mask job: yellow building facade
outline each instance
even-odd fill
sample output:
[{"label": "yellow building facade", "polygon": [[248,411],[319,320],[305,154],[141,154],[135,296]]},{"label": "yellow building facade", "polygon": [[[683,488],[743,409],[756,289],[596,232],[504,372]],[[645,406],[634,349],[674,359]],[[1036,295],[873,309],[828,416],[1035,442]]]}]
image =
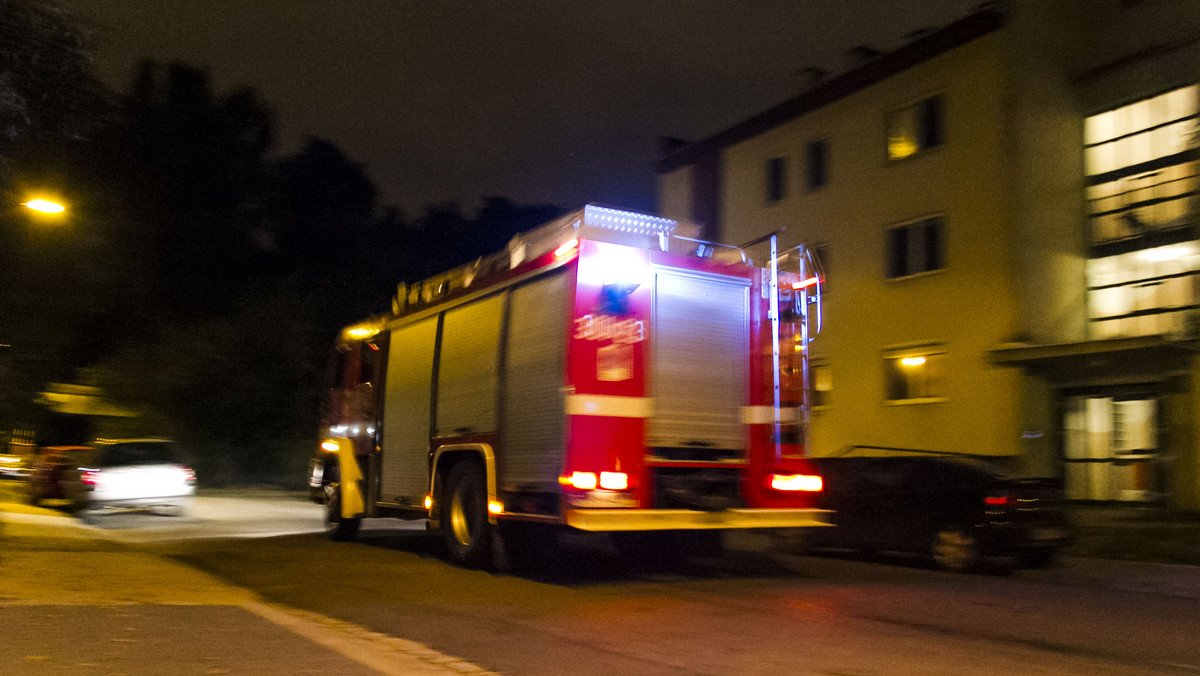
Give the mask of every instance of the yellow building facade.
[{"label": "yellow building facade", "polygon": [[787,102],[664,156],[659,163],[659,209],[662,215],[702,223],[707,237],[737,244],[780,230],[781,244],[815,246],[825,267],[824,330],[812,345],[810,382],[816,397],[811,440],[813,455],[923,451],[989,456],[1023,474],[1063,476],[1070,497],[1081,500],[1159,503],[1199,509],[1200,387],[1193,360],[1200,293],[1196,184],[1200,67],[1200,14],[1161,0],[1016,0],[982,10],[812,87]]}]

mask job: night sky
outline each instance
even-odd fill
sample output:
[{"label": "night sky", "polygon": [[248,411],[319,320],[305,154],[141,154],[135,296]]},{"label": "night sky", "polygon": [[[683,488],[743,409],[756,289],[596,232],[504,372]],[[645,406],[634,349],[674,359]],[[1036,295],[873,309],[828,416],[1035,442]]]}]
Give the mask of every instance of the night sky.
[{"label": "night sky", "polygon": [[307,0],[62,0],[95,30],[99,75],[117,91],[125,91],[140,59],[183,62],[209,69],[218,94],[249,85],[275,110],[280,151],[293,152],[309,134],[330,140],[363,166],[379,189],[381,200],[415,217],[430,203],[455,199],[472,210],[481,196],[500,195],[521,203],[552,203],[567,208],[597,202],[643,210],[655,209],[653,164],[661,135],[698,140],[796,94],[803,80],[798,71],[813,65],[836,74],[849,67],[848,49],[862,44],[885,51],[899,47],[913,31],[947,24],[975,8],[980,0],[511,0],[345,0],[338,2]]}]

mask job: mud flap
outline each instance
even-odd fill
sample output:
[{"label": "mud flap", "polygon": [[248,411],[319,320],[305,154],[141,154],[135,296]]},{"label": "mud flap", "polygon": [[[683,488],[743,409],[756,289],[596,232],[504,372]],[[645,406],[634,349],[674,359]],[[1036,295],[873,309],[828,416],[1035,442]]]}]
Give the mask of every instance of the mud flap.
[{"label": "mud flap", "polygon": [[365,503],[360,486],[363,476],[354,451],[354,444],[349,438],[339,437],[334,440],[339,445],[337,454],[339,469],[339,489],[341,493],[341,515],[344,520],[360,516],[365,512]]}]

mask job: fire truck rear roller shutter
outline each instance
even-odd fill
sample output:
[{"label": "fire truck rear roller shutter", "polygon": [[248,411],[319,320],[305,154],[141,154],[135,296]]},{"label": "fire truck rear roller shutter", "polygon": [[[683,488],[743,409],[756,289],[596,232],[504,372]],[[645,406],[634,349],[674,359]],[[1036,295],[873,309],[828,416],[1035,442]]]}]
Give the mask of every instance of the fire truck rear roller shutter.
[{"label": "fire truck rear roller shutter", "polygon": [[749,311],[749,280],[681,274],[660,270],[656,276],[654,316],[651,333],[653,349],[651,383],[654,401],[654,414],[650,419],[649,446],[707,446],[730,449],[744,449],[745,443],[742,422],[742,407],[746,402]]}]

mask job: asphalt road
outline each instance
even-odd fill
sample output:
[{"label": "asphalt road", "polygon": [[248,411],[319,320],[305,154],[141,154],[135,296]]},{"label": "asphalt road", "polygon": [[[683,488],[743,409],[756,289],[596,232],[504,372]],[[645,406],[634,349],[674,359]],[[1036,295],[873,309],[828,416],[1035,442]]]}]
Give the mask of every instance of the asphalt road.
[{"label": "asphalt road", "polygon": [[946,574],[909,563],[770,554],[761,538],[736,537],[724,556],[662,569],[635,568],[620,561],[602,539],[574,538],[552,567],[513,574],[459,569],[442,561],[420,523],[369,522],[357,543],[330,543],[317,533],[318,511],[302,501],[250,495],[199,499],[190,517],[174,521],[143,514],[125,515],[86,530],[95,538],[191,565],[274,603],[351,623],[371,632],[412,641],[492,671],[508,674],[951,674],[1179,674],[1200,672],[1200,607],[1195,598],[1078,582],[1075,568],[1088,562],[1067,561],[1050,571],[1022,571],[1009,576]]}]

